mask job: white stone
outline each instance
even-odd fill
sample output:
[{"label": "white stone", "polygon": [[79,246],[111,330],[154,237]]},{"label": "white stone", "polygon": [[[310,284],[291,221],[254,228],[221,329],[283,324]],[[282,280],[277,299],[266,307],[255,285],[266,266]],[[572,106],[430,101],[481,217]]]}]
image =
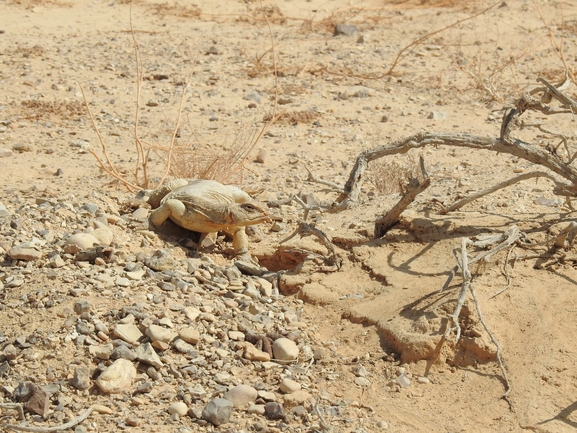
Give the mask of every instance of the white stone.
[{"label": "white stone", "polygon": [[279,386],[280,390],[283,392],[288,394],[301,390],[301,384],[293,380],[288,378],[284,378],[281,382]]},{"label": "white stone", "polygon": [[138,344],[138,340],[144,336],[140,331],[135,325],[128,323],[124,324],[118,324],[114,327],[113,332],[116,336],[129,343],[133,345]]},{"label": "white stone", "polygon": [[292,361],[297,359],[299,354],[299,349],[297,345],[291,340],[283,337],[278,339],[274,342],[272,347],[274,358],[275,360],[286,361]]},{"label": "white stone", "polygon": [[183,402],[175,402],[168,407],[168,413],[172,415],[172,414],[176,413],[180,416],[183,416],[187,414],[188,410],[188,406]]},{"label": "white stone", "polygon": [[175,331],[156,325],[150,325],[145,332],[148,337],[153,341],[159,341],[167,343],[171,343],[178,335]]},{"label": "white stone", "polygon": [[120,393],[130,388],[134,379],[135,379],[137,372],[135,366],[129,361],[122,358],[118,359],[99,375],[95,383],[103,391],[109,393]]},{"label": "white stone", "polygon": [[257,398],[257,390],[251,386],[242,384],[234,387],[224,394],[224,398],[232,402],[235,408],[245,408],[249,406],[255,402]]},{"label": "white stone", "polygon": [[84,250],[89,249],[100,243],[95,237],[90,234],[84,233],[77,233],[67,238],[65,242],[64,250],[69,253],[73,253]]}]

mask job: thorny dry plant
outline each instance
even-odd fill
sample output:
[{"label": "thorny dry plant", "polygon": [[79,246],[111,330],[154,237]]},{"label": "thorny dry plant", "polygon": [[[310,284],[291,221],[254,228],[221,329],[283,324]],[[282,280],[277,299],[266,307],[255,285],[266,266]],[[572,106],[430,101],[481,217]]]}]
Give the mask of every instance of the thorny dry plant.
[{"label": "thorny dry plant", "polygon": [[400,194],[404,192],[405,186],[410,178],[415,178],[419,179],[420,175],[419,162],[413,155],[406,155],[401,157],[397,156],[384,160],[374,161],[369,164],[368,179],[374,186],[379,194],[383,195]]},{"label": "thorny dry plant", "polygon": [[75,120],[85,116],[86,114],[86,109],[83,103],[76,101],[56,101],[34,100],[26,100],[21,102],[22,109],[24,113],[23,118],[30,120],[49,119],[54,116],[64,120]]},{"label": "thorny dry plant", "polygon": [[[170,174],[176,177],[211,179],[226,183],[238,176],[249,159],[249,155],[269,128],[277,119],[276,111],[277,103],[276,94],[271,118],[260,129],[258,133],[247,133],[239,132],[230,147],[217,151],[209,146],[200,146],[180,144],[178,140],[184,106],[193,75],[191,71],[183,85],[176,118],[170,134],[171,138],[168,145],[161,145],[145,141],[140,135],[140,124],[141,88],[144,80],[142,60],[132,23],[132,14],[129,21],[136,62],[136,105],[133,134],[136,153],[135,163],[132,173],[128,173],[111,158],[108,146],[99,130],[97,122],[90,109],[84,89],[80,86],[86,108],[94,130],[97,134],[100,145],[100,153],[90,148],[89,152],[94,156],[102,170],[131,191],[160,187]],[[163,166],[161,175],[153,176],[153,169],[159,167],[149,167],[152,153],[157,156],[159,163]],[[276,57],[270,24],[268,26],[271,43],[270,54],[272,58],[273,71],[276,71]],[[276,81],[277,74],[275,74],[275,88],[279,87]]]},{"label": "thorny dry plant", "polygon": [[161,16],[173,16],[187,18],[198,18],[201,14],[201,9],[197,5],[193,4],[181,4],[177,2],[172,4],[166,2],[162,3],[156,4],[151,7],[155,13]]}]

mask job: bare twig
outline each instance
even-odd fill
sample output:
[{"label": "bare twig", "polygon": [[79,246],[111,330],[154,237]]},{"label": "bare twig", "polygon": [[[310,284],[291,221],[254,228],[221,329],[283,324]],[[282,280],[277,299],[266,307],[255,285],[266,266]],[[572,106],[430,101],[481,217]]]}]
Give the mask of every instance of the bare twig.
[{"label": "bare twig", "polygon": [[302,237],[312,235],[316,237],[325,247],[328,251],[328,257],[322,257],[325,262],[329,265],[340,269],[341,264],[341,260],[337,256],[334,250],[333,244],[329,238],[320,230],[310,225],[303,220],[301,220],[298,225],[294,232],[278,243],[281,244],[286,242],[293,238],[298,234]]},{"label": "bare twig", "polygon": [[447,208],[440,211],[439,214],[444,214],[451,212],[460,208],[467,204],[484,196],[492,193],[500,189],[505,188],[521,181],[533,178],[545,177],[551,180],[557,184],[557,180],[550,174],[542,171],[537,171],[522,174],[495,185],[491,187],[472,194],[465,198],[454,203]]},{"label": "bare twig", "polygon": [[15,430],[20,431],[41,433],[45,433],[54,432],[62,430],[66,430],[71,428],[85,420],[96,408],[94,405],[89,407],[86,411],[77,417],[66,423],[61,425],[50,427],[36,427],[8,424],[3,427]]},{"label": "bare twig", "polygon": [[5,409],[12,410],[16,410],[18,413],[18,419],[23,421],[24,417],[25,419],[24,412],[22,405],[18,403],[0,403],[0,408]]},{"label": "bare twig", "polygon": [[[492,243],[501,242],[491,249],[480,253],[468,262],[473,264],[482,260],[486,259],[492,255],[510,246],[519,240],[522,234],[517,226],[513,225],[502,234],[491,238]],[[460,265],[458,263],[451,271],[446,281],[440,291],[443,291],[448,288]],[[486,240],[478,242],[469,241],[473,246],[484,247],[488,244]]]},{"label": "bare twig", "polygon": [[[469,262],[467,250],[467,245],[474,245],[474,242],[469,239],[464,237],[461,241],[461,247],[460,254],[457,259],[459,268],[461,268],[463,277],[463,284],[457,300],[457,304],[452,315],[450,317],[452,321],[452,326],[448,326],[444,337],[447,341],[451,332],[455,330],[455,344],[459,341],[461,334],[461,328],[459,322],[459,316],[467,294],[470,291],[473,298],[480,322],[496,347],[496,355],[506,386],[505,393],[501,396],[506,399],[511,391],[511,387],[501,355],[502,350],[497,340],[487,324],[482,313],[479,302],[474,290],[472,283],[472,276],[469,270],[469,264],[479,260],[477,257]],[[519,235],[520,233],[516,226],[511,228],[513,234]],[[488,252],[493,254],[495,249],[502,249],[503,243]]]},{"label": "bare twig", "polygon": [[511,385],[508,378],[507,372],[505,367],[501,356],[502,352],[501,348],[497,340],[485,321],[476,295],[473,287],[471,284],[470,289],[479,317],[479,319],[488,335],[490,336],[491,340],[496,347],[497,348],[496,355],[506,386],[505,394],[502,394],[502,398],[506,399],[510,393],[512,389]]}]

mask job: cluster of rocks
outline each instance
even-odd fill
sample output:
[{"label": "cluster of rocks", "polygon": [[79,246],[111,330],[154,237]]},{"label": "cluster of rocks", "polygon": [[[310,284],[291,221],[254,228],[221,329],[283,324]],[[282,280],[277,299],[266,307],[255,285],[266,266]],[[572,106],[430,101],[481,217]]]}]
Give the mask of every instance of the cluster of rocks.
[{"label": "cluster of rocks", "polygon": [[[7,325],[0,334],[0,371],[4,403],[21,403],[27,412],[26,422],[58,424],[73,418],[89,406],[98,404],[107,420],[91,421],[86,428],[97,431],[99,422],[114,423],[119,427],[178,423],[188,427],[230,424],[255,430],[285,429],[292,425],[319,428],[325,423],[318,405],[328,414],[343,414],[345,403],[319,389],[318,383],[338,377],[330,366],[341,361],[322,355],[328,349],[311,339],[309,327],[302,318],[302,301],[280,295],[273,280],[245,273],[253,268],[232,263],[217,265],[207,254],[177,255],[183,248],[156,248],[157,236],[147,231],[148,210],[141,206],[121,216],[111,199],[100,197],[100,203],[38,198],[33,203],[14,194],[0,219],[0,286],[4,293],[0,306],[0,316]],[[366,369],[355,370],[354,386],[365,387],[371,383]],[[395,382],[399,387],[408,385],[403,372],[403,380]]]}]

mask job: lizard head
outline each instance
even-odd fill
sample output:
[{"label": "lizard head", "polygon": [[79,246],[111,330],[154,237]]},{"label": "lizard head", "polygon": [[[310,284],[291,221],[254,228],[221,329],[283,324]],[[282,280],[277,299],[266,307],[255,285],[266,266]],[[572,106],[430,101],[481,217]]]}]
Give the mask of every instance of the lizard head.
[{"label": "lizard head", "polygon": [[268,208],[266,204],[255,201],[248,201],[250,202],[236,203],[230,207],[230,217],[235,226],[246,226],[258,224],[267,221],[271,221],[268,212]]}]

